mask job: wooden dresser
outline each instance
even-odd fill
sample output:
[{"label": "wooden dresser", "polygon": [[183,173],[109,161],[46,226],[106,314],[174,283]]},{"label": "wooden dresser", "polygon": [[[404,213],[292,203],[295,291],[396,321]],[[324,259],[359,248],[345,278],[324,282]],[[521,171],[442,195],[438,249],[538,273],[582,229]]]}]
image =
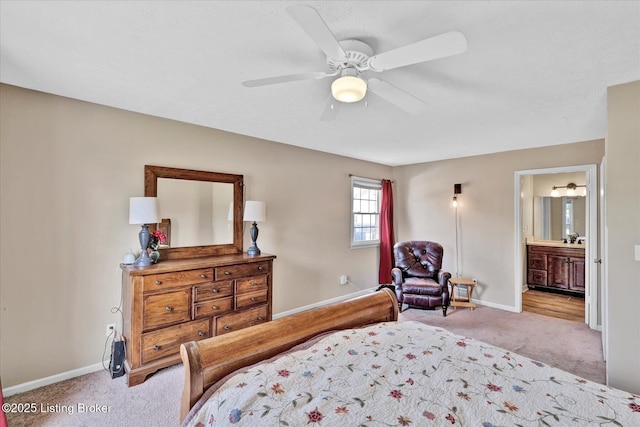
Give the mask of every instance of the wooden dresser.
[{"label": "wooden dresser", "polygon": [[198,340],[244,328],[272,320],[272,266],[275,256],[265,254],[251,258],[245,254],[175,260],[166,260],[145,268],[122,265],[123,275],[123,334],[126,345],[126,355],[125,366],[128,385],[132,386],[144,382],[147,376],[161,368],[180,362],[179,348],[181,343]]},{"label": "wooden dresser", "polygon": [[527,286],[531,288],[540,287],[581,293],[585,293],[585,252],[583,248],[527,245]]}]

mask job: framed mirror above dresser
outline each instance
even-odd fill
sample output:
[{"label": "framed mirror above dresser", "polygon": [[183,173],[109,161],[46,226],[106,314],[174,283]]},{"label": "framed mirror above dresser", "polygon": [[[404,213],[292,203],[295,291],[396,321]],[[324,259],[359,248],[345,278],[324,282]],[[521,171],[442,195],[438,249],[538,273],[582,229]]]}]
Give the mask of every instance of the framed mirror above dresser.
[{"label": "framed mirror above dresser", "polygon": [[216,255],[243,253],[242,227],[243,197],[243,175],[145,165],[145,197],[158,197],[159,209],[162,217],[171,220],[172,238],[170,247],[160,249],[160,259],[180,259]]},{"label": "framed mirror above dresser", "polygon": [[159,211],[163,220],[157,227],[170,226],[171,240],[168,247],[160,248],[160,261],[147,267],[122,265],[123,313],[122,333],[126,351],[124,367],[128,386],[143,383],[147,376],[160,369],[180,362],[180,348],[182,344],[236,331],[272,320],[272,276],[274,255],[264,254],[251,256],[243,251],[243,175],[239,175],[147,165],[144,169],[145,196],[158,198]]}]

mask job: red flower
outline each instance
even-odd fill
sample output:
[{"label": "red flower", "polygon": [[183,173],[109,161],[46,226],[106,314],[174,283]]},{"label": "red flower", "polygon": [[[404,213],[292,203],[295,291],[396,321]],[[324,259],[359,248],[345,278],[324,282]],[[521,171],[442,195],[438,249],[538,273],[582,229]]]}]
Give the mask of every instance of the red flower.
[{"label": "red flower", "polygon": [[278,370],[278,375],[282,377],[288,377],[290,375],[290,371],[284,369],[279,371]]},{"label": "red flower", "polygon": [[411,359],[416,359],[416,356],[410,353],[409,353],[405,355],[407,359],[413,360]]},{"label": "red flower", "polygon": [[634,412],[640,412],[640,405],[632,402],[628,405],[630,409]]},{"label": "red flower", "polygon": [[449,422],[450,420],[451,424],[455,424],[455,417],[454,419],[453,415],[449,414],[445,417]]},{"label": "red flower", "polygon": [[284,393],[284,389],[283,389],[278,382],[271,387],[271,390],[276,394],[280,394]]},{"label": "red flower", "polygon": [[398,399],[398,400],[404,396],[400,390],[392,390],[389,395],[394,398]]},{"label": "red flower", "polygon": [[435,419],[435,415],[432,413],[428,411],[425,411],[423,414],[426,418],[430,420],[434,420]]},{"label": "red flower", "polygon": [[314,423],[322,421],[323,417],[323,415],[318,411],[317,406],[314,410],[308,413],[307,414],[309,420],[308,423]]},{"label": "red flower", "polygon": [[502,387],[501,387],[490,383],[486,385],[489,390],[494,391],[501,391]]},{"label": "red flower", "polygon": [[467,344],[461,341],[458,341],[456,344],[461,347],[466,347],[467,345]]}]

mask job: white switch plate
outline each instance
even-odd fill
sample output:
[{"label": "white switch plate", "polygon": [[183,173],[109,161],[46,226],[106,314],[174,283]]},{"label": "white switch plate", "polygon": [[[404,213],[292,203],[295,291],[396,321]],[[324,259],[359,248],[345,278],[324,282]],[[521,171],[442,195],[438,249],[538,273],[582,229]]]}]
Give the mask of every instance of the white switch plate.
[{"label": "white switch plate", "polygon": [[636,261],[640,261],[640,245],[635,245],[635,259]]}]

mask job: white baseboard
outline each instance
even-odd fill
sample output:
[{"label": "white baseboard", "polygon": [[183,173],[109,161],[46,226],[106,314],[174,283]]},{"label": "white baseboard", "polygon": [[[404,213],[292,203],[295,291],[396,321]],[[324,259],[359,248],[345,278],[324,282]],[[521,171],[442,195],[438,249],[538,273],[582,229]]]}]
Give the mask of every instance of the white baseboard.
[{"label": "white baseboard", "polygon": [[511,312],[519,313],[519,311],[513,306],[508,306],[500,304],[493,303],[485,301],[473,299],[473,302],[479,305],[483,305],[488,307],[495,308]]},{"label": "white baseboard", "polygon": [[[20,384],[2,389],[3,396],[7,397],[13,395],[25,392],[48,385],[83,375],[103,370],[104,368],[102,363],[96,363],[96,364],[64,372],[54,375]],[[108,365],[109,361],[107,359],[106,364]]]},{"label": "white baseboard", "polygon": [[[96,363],[96,364],[53,375],[48,377],[35,380],[2,389],[3,396],[6,397],[25,392],[48,385],[79,376],[103,370],[104,368],[102,363]],[[370,288],[342,296],[301,307],[274,315],[272,319],[275,319],[320,306],[344,300],[374,292],[376,288]],[[108,365],[108,360],[104,362]]]},{"label": "white baseboard", "polygon": [[374,292],[377,287],[367,289],[345,295],[327,300],[321,301],[316,303],[279,313],[272,316],[274,320],[276,319],[294,314],[314,308],[337,302],[364,295]]}]

